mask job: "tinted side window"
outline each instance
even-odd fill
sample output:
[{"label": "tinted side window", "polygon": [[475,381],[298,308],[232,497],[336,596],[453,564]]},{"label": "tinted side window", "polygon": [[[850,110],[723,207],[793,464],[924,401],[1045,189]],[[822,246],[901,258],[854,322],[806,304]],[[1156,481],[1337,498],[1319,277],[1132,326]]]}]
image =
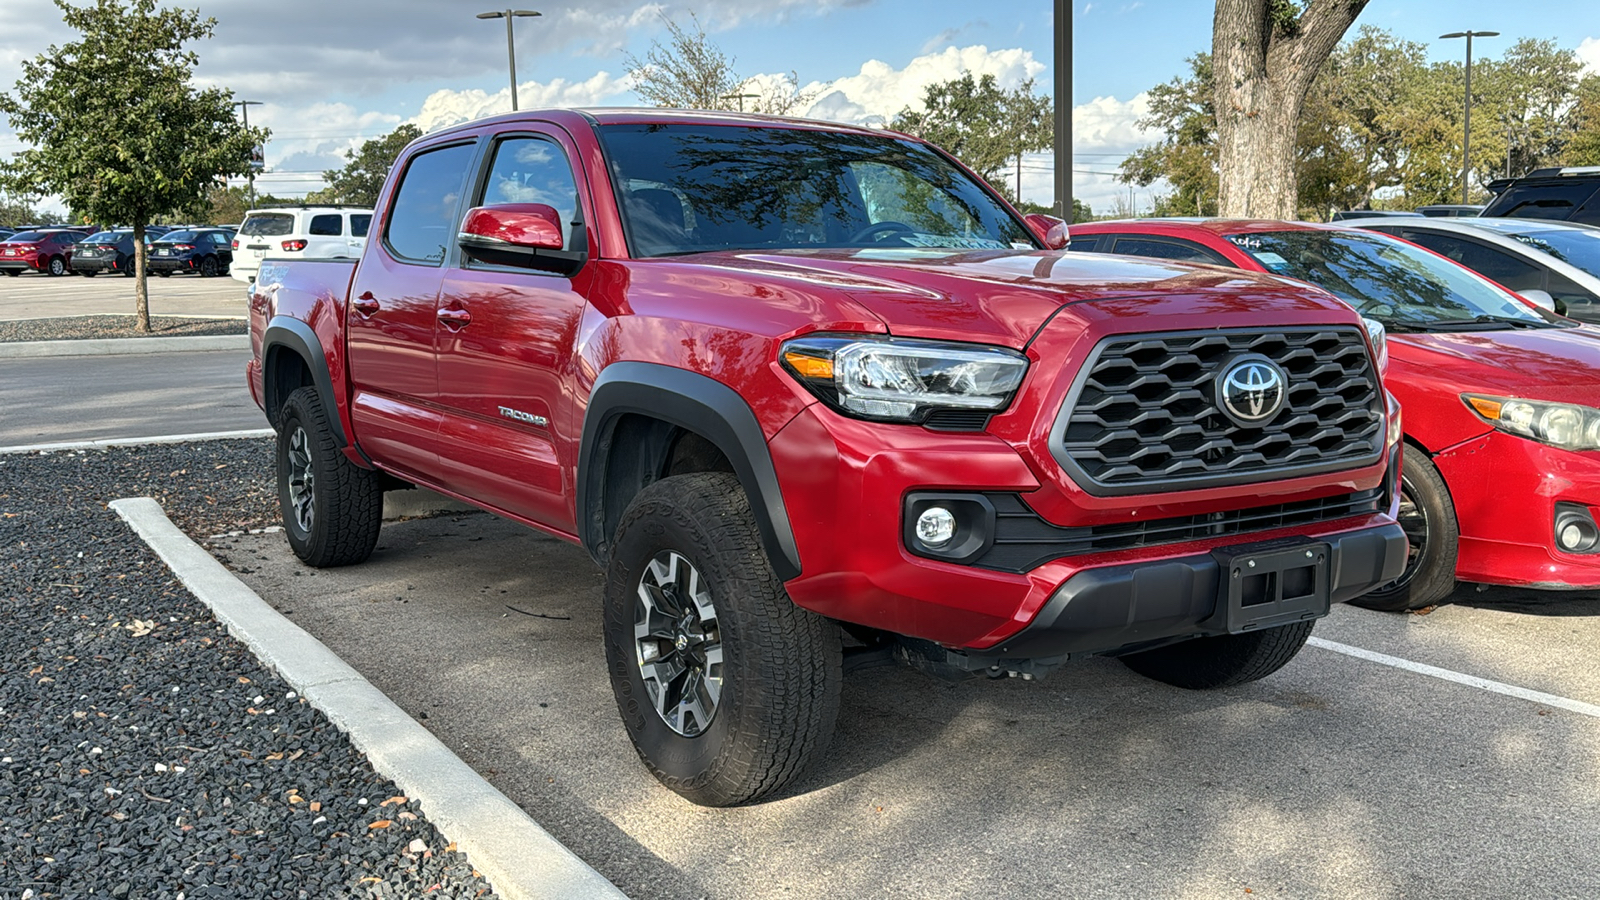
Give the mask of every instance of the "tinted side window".
[{"label": "tinted side window", "polygon": [[1098,235],[1075,238],[1071,239],[1068,246],[1068,251],[1087,252],[1094,252],[1101,239]]},{"label": "tinted side window", "polygon": [[1448,235],[1415,231],[1402,234],[1406,239],[1447,257],[1514,291],[1544,289],[1545,275],[1543,269],[1498,249],[1473,241]]},{"label": "tinted side window", "polygon": [[384,235],[389,248],[399,258],[435,265],[441,264],[456,230],[459,202],[466,173],[475,149],[469,144],[452,146],[419,154],[410,160],[392,206]]},{"label": "tinted side window", "polygon": [[571,223],[576,218],[577,190],[571,169],[561,148],[551,140],[529,137],[518,137],[504,140],[497,145],[481,205],[516,203],[531,203],[548,205],[556,210],[562,223],[563,247],[571,249]]},{"label": "tinted side window", "polygon": [[[1568,220],[1600,189],[1600,185],[1593,181],[1575,180],[1571,183],[1537,184],[1510,187],[1493,202],[1484,214],[1490,216]],[[1585,210],[1584,216],[1600,213],[1600,207]]]},{"label": "tinted side window", "polygon": [[350,232],[352,236],[365,238],[369,230],[372,214],[352,214],[350,217]]},{"label": "tinted side window", "polygon": [[320,236],[339,236],[342,232],[340,214],[320,214],[312,217],[308,230],[309,235]]},{"label": "tinted side window", "polygon": [[1135,255],[1176,261],[1222,265],[1226,265],[1226,261],[1219,256],[1189,241],[1156,239],[1132,237],[1123,237],[1116,240],[1113,252],[1120,254]]}]

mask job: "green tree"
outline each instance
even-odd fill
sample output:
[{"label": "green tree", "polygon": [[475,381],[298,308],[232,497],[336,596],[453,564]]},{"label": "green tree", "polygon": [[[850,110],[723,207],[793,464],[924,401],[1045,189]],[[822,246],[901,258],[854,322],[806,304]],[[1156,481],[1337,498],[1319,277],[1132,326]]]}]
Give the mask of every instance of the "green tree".
[{"label": "green tree", "polygon": [[1165,135],[1160,142],[1136,150],[1122,161],[1121,182],[1147,187],[1164,178],[1173,188],[1158,198],[1153,213],[1158,216],[1219,214],[1218,195],[1216,120],[1212,99],[1214,95],[1210,54],[1202,53],[1189,58],[1190,75],[1185,78],[1177,78],[1149,90],[1149,113],[1136,123],[1141,128],[1159,130]]},{"label": "green tree", "polygon": [[1050,97],[1035,93],[1032,79],[1011,90],[1002,90],[994,76],[987,73],[976,79],[969,72],[956,79],[931,85],[925,89],[922,110],[905,109],[896,115],[890,127],[932,142],[961,160],[1009,199],[1016,199],[1016,193],[1007,182],[1007,167],[1014,162],[1020,187],[1022,154],[1050,149],[1054,142],[1053,103]]},{"label": "green tree", "polygon": [[1576,91],[1576,100],[1569,115],[1573,130],[1573,137],[1565,149],[1562,161],[1564,165],[1581,166],[1600,166],[1600,75],[1590,74],[1583,78]]},{"label": "green tree", "polygon": [[389,172],[402,150],[412,141],[422,136],[420,128],[411,124],[402,124],[387,135],[364,142],[359,149],[347,150],[345,155],[348,161],[342,168],[323,172],[323,176],[329,187],[306,195],[306,202],[342,204],[370,207],[376,206],[379,193]]},{"label": "green tree", "polygon": [[23,197],[12,196],[0,190],[0,225],[14,225],[38,222],[45,218],[45,214]]},{"label": "green tree", "polygon": [[244,129],[234,116],[231,92],[214,88],[199,91],[190,81],[198,57],[183,46],[190,41],[211,36],[215,21],[192,10],[158,8],[156,0],[98,0],[82,7],[55,0],[67,25],[82,38],[23,62],[23,75],[12,94],[0,94],[0,108],[28,147],[0,166],[0,188],[27,194],[61,196],[73,211],[99,222],[129,224],[135,232],[137,328],[150,331],[143,237],[145,226],[159,216],[202,208],[209,188],[226,176],[245,173],[250,146],[267,138],[265,129]]}]

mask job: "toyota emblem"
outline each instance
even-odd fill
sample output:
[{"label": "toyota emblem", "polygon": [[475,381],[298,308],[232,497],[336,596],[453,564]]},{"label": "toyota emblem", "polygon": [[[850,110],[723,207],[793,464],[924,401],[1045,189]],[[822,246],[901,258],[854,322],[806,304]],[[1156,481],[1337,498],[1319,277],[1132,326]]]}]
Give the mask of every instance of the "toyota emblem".
[{"label": "toyota emblem", "polygon": [[1235,360],[1219,374],[1216,381],[1216,392],[1220,405],[1230,418],[1242,426],[1253,427],[1264,425],[1277,415],[1285,403],[1287,391],[1287,380],[1282,370],[1274,363],[1264,357],[1254,356]]}]

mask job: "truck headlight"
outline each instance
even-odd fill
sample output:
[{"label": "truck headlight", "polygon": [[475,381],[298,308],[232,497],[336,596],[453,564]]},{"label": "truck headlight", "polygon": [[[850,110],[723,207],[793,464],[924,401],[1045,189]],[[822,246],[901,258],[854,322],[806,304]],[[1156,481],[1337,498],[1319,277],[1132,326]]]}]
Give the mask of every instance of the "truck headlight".
[{"label": "truck headlight", "polygon": [[881,421],[920,423],[936,410],[965,410],[996,413],[1008,407],[1029,365],[1026,357],[1015,351],[993,346],[862,336],[810,335],[783,343],[780,354],[783,367],[822,401],[850,416]]},{"label": "truck headlight", "polygon": [[1499,430],[1568,450],[1580,451],[1600,449],[1600,409],[1572,404],[1470,394],[1461,394],[1462,399],[1476,414]]}]

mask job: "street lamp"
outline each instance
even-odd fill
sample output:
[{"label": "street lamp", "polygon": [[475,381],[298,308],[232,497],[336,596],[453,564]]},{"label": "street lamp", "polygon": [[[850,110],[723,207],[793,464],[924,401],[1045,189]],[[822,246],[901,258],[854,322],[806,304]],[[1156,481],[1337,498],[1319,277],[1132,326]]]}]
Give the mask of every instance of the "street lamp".
[{"label": "street lamp", "polygon": [[[254,206],[256,197],[253,183],[256,166],[253,157],[254,146],[252,144],[252,160],[247,174],[249,205]],[[254,105],[265,105],[260,101],[246,101],[237,101],[233,104],[241,108],[244,129],[248,130],[248,107]]]},{"label": "street lamp", "polygon": [[1072,192],[1072,173],[1073,47],[1072,24],[1072,4],[1067,0],[1056,0],[1054,11],[1054,141],[1055,196],[1058,216],[1070,225],[1074,220]]},{"label": "street lamp", "polygon": [[744,101],[746,98],[753,99],[759,99],[761,95],[753,93],[732,93],[720,96],[720,100],[738,99],[739,112],[744,113]]},{"label": "street lamp", "polygon": [[1470,160],[1470,121],[1471,99],[1472,43],[1473,37],[1490,37],[1499,36],[1499,32],[1489,31],[1469,31],[1441,34],[1440,39],[1466,38],[1466,46],[1463,155],[1462,180],[1462,204],[1469,204],[1468,183]]},{"label": "street lamp", "polygon": [[505,19],[506,23],[512,111],[518,111],[518,103],[513,26],[513,19],[517,17],[537,17],[542,14],[536,11],[526,10],[509,10],[485,12],[477,14],[478,19]]}]

